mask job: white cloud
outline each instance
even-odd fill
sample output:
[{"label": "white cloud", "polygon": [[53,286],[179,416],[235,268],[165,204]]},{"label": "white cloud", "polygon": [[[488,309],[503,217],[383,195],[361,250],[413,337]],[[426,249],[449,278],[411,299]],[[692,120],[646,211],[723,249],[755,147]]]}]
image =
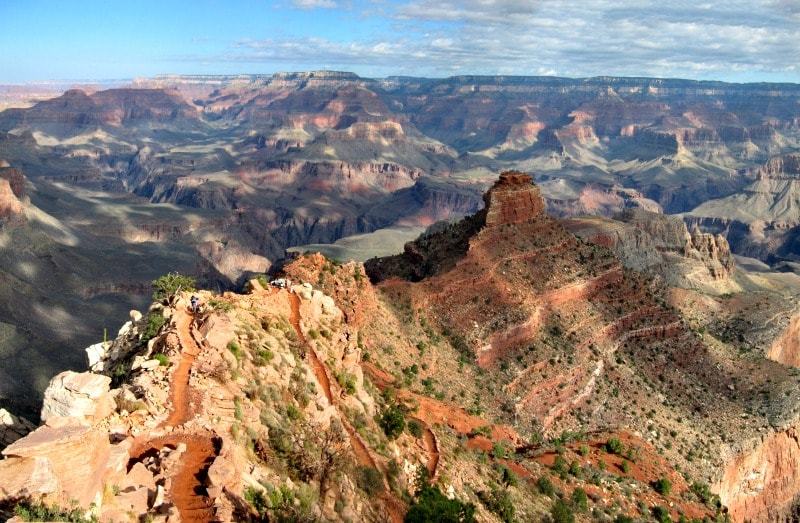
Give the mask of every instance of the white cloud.
[{"label": "white cloud", "polygon": [[[800,9],[796,0],[728,0],[724,2],[703,2],[688,0],[630,0],[623,2],[608,0],[408,0],[393,8],[381,3],[381,11],[364,15],[364,24],[374,17],[397,28],[391,36],[382,31],[380,38],[327,39],[309,36],[238,43],[226,59],[247,62],[270,62],[308,69],[323,64],[373,73],[443,76],[450,74],[557,74],[567,76],[621,75],[682,76],[698,78],[721,78],[775,76],[799,80],[796,64],[800,63]],[[295,5],[306,7],[333,7],[333,0],[294,0]]]},{"label": "white cloud", "polygon": [[292,0],[293,6],[303,9],[312,9],[319,8],[332,9],[337,7],[337,4],[335,0]]}]

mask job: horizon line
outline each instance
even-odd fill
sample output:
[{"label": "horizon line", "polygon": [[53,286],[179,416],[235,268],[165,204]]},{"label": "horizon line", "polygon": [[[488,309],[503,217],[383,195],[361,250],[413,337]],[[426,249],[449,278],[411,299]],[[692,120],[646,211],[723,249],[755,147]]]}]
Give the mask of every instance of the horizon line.
[{"label": "horizon line", "polygon": [[635,80],[680,81],[702,84],[745,85],[777,85],[800,86],[800,82],[782,81],[760,81],[736,82],[714,79],[701,79],[682,77],[630,75],[616,75],[610,74],[586,76],[534,75],[510,74],[465,74],[441,76],[420,76],[403,74],[380,76],[362,76],[354,72],[335,69],[308,69],[310,70],[281,71],[258,73],[205,74],[199,73],[161,73],[149,76],[137,76],[125,78],[90,78],[33,80],[18,82],[8,82],[0,81],[0,87],[45,86],[49,85],[62,87],[68,84],[77,85],[81,84],[98,85],[175,78],[196,78],[237,79],[272,78],[290,75],[306,75],[318,73],[348,75],[354,80],[374,80],[409,79],[442,81],[452,79],[470,78],[481,79],[539,79],[581,81],[602,80]]}]

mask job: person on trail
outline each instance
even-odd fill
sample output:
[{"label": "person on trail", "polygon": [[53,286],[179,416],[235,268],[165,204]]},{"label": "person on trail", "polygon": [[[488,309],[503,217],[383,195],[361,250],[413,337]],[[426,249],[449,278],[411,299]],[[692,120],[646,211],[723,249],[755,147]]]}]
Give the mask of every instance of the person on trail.
[{"label": "person on trail", "polygon": [[192,295],[190,299],[190,308],[192,312],[196,314],[198,312],[199,308],[199,299],[196,295]]}]

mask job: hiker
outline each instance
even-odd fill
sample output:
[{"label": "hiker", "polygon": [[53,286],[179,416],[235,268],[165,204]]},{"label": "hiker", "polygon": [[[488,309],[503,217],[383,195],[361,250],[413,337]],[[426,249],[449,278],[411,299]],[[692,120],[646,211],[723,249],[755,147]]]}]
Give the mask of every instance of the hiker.
[{"label": "hiker", "polygon": [[192,295],[190,299],[190,308],[192,312],[196,314],[199,310],[199,299],[196,295]]}]

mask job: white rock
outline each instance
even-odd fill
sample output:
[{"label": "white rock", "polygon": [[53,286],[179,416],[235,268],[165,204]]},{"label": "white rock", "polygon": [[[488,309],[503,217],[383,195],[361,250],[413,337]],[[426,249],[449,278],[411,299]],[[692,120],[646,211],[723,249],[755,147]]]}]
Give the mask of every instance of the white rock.
[{"label": "white rock", "polygon": [[160,366],[160,362],[157,360],[153,359],[149,359],[141,363],[141,368],[145,370],[152,370]]},{"label": "white rock", "polygon": [[129,313],[132,322],[137,322],[141,320],[142,318],[142,313],[137,310],[131,310]]},{"label": "white rock", "polygon": [[14,425],[14,420],[12,416],[8,411],[4,409],[0,409],[0,425],[9,426]]},{"label": "white rock", "polygon": [[107,354],[110,343],[106,342],[102,342],[90,346],[85,349],[87,356],[89,368],[93,370],[103,370],[103,361]]},{"label": "white rock", "polygon": [[103,416],[109,408],[113,409],[113,399],[109,393],[111,378],[106,376],[88,372],[78,373],[71,371],[64,371],[53,378],[45,391],[41,415],[42,422],[54,417],[77,418]]},{"label": "white rock", "polygon": [[134,357],[134,358],[131,365],[131,370],[136,370],[140,369],[147,360],[144,356],[138,355]]},{"label": "white rock", "polygon": [[161,485],[157,486],[156,494],[153,501],[152,508],[157,508],[163,505],[165,496],[165,488]]},{"label": "white rock", "polygon": [[118,336],[118,338],[127,336],[131,331],[133,327],[133,322],[129,321],[124,324],[123,325],[118,332],[117,338]]}]

